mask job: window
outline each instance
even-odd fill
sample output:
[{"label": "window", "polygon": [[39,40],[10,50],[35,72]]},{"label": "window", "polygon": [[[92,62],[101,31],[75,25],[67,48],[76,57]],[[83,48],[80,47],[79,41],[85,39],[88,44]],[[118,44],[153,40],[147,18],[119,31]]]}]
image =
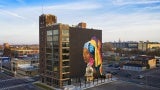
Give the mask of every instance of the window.
[{"label": "window", "polygon": [[52,44],[52,42],[48,41],[47,43],[47,47],[50,48],[51,48]]},{"label": "window", "polygon": [[58,36],[56,35],[57,36],[53,36],[53,41],[58,41]]},{"label": "window", "polygon": [[51,82],[51,78],[48,78],[47,76],[46,80],[47,82]]},{"label": "window", "polygon": [[65,78],[69,78],[69,74],[63,74],[62,78],[65,79]]},{"label": "window", "polygon": [[54,66],[53,71],[56,72],[58,71],[58,66]]},{"label": "window", "polygon": [[69,41],[69,37],[62,37],[62,41]]},{"label": "window", "polygon": [[69,66],[69,61],[65,61],[64,63],[63,61],[63,66]]},{"label": "window", "polygon": [[59,49],[58,48],[54,48],[53,51],[54,53],[58,53],[59,51]]},{"label": "window", "polygon": [[62,72],[65,73],[65,72],[69,72],[69,67],[65,68],[62,68]]},{"label": "window", "polygon": [[65,59],[69,59],[69,55],[62,55],[62,59],[65,60]]},{"label": "window", "polygon": [[47,65],[52,65],[52,61],[51,60],[47,60]]},{"label": "window", "polygon": [[59,47],[59,42],[53,42],[53,47]]},{"label": "window", "polygon": [[47,36],[47,41],[52,41],[52,36]]},{"label": "window", "polygon": [[52,71],[52,66],[47,66],[47,70]]},{"label": "window", "polygon": [[52,53],[52,48],[46,48],[46,52],[48,53]]},{"label": "window", "polygon": [[53,35],[58,35],[58,30],[53,30]]},{"label": "window", "polygon": [[62,53],[69,53],[69,48],[65,49],[62,49]]},{"label": "window", "polygon": [[59,54],[58,53],[54,53],[53,56],[54,61],[58,61],[59,59]]},{"label": "window", "polygon": [[69,35],[69,30],[62,30],[62,35]]},{"label": "window", "polygon": [[50,30],[48,31],[47,32],[47,36],[52,35],[52,31]]},{"label": "window", "polygon": [[62,47],[69,47],[69,43],[67,42],[62,42]]},{"label": "window", "polygon": [[50,54],[46,54],[46,58],[47,60],[51,60],[52,59],[52,55]]},{"label": "window", "polygon": [[59,61],[54,61],[54,65],[53,63],[54,66],[59,66]]}]

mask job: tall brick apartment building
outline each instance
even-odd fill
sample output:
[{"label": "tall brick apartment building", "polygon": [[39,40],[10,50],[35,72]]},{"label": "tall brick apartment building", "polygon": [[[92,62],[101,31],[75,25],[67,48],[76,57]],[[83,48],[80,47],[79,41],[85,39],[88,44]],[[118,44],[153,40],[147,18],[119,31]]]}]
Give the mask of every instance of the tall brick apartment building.
[{"label": "tall brick apartment building", "polygon": [[62,86],[70,84],[71,78],[78,77],[76,76],[81,77],[85,76],[86,64],[83,59],[83,49],[84,43],[90,40],[93,36],[98,38],[101,42],[102,40],[102,31],[100,30],[86,28],[86,23],[80,23],[74,27],[67,24],[57,23],[57,17],[53,15],[49,14],[41,14],[43,15],[39,16],[39,34],[40,54],[40,70],[41,82],[49,85],[55,87],[62,87]]}]

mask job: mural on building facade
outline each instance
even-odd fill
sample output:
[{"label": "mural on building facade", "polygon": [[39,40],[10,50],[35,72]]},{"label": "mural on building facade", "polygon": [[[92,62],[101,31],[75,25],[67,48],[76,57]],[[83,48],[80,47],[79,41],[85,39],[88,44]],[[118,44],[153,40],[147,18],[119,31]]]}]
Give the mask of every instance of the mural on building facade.
[{"label": "mural on building facade", "polygon": [[94,36],[94,37],[91,38],[91,40],[85,43],[83,49],[83,54],[84,62],[87,63],[85,77],[86,75],[87,81],[92,81],[94,77],[97,77],[102,75],[102,63],[101,48],[101,41]]}]

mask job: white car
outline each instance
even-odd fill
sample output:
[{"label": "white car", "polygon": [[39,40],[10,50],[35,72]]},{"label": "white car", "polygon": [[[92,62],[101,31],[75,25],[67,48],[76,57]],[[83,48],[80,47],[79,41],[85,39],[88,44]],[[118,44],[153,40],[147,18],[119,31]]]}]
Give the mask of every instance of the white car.
[{"label": "white car", "polygon": [[141,79],[145,77],[142,75],[138,75],[138,79]]}]

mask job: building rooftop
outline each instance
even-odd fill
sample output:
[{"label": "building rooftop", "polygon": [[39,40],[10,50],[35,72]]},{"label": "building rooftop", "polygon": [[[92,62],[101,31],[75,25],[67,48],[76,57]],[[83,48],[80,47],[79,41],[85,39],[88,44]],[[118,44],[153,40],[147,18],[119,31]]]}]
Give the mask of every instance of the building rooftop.
[{"label": "building rooftop", "polygon": [[140,67],[144,67],[146,65],[132,63],[128,63],[123,65],[128,66]]},{"label": "building rooftop", "polygon": [[139,55],[141,56],[138,56],[134,59],[137,60],[147,60],[154,59],[156,57],[144,55]]}]

